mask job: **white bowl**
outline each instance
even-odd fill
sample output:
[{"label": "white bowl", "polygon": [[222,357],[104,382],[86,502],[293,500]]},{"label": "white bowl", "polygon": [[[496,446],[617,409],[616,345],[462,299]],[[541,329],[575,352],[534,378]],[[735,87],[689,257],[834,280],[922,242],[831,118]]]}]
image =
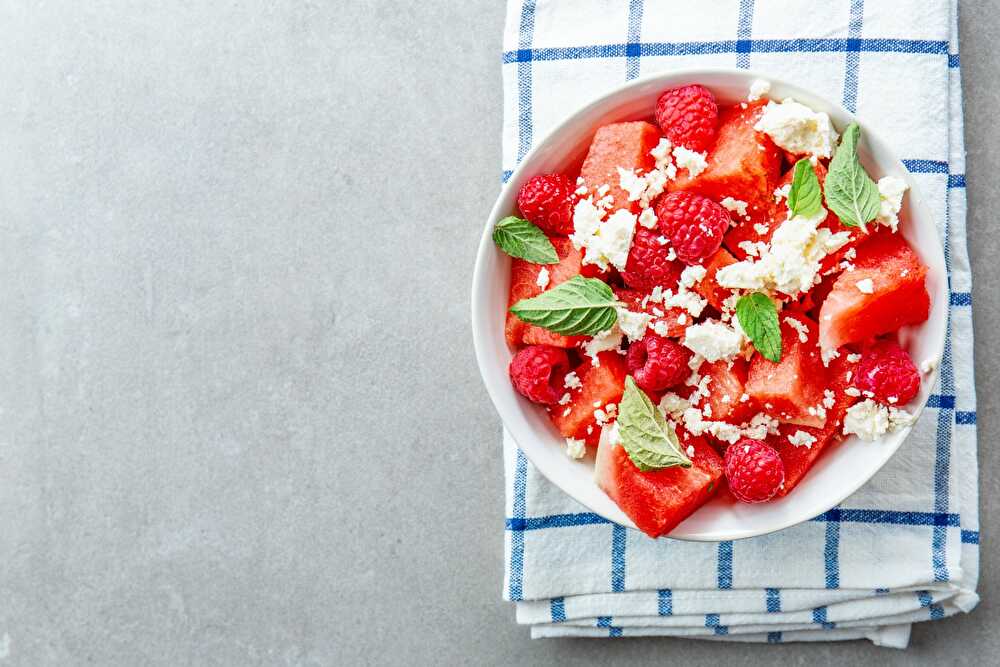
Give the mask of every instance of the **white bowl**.
[{"label": "white bowl", "polygon": [[[946,333],[948,295],[944,256],[934,218],[921,202],[914,180],[886,143],[861,120],[838,105],[793,84],[747,70],[725,69],[679,70],[635,80],[596,99],[560,123],[526,155],[501,192],[485,224],[474,271],[472,294],[472,332],[479,367],[488,391],[507,430],[538,470],[567,494],[597,514],[629,528],[635,525],[593,481],[593,457],[574,462],[564,454],[564,442],[542,409],[519,396],[513,389],[506,372],[512,355],[505,342],[504,323],[508,296],[510,259],[492,243],[491,232],[497,220],[516,213],[516,194],[524,181],[535,175],[579,167],[597,127],[606,123],[650,118],[657,98],[666,89],[695,82],[711,89],[722,106],[745,100],[751,82],[759,77],[771,81],[771,99],[792,97],[817,111],[826,111],[841,132],[853,120],[862,124],[860,159],[874,179],[890,174],[902,178],[911,188],[904,199],[901,232],[928,267],[927,285],[932,302],[929,320],[919,326],[909,328],[900,337],[916,362],[940,360]],[[911,430],[907,428],[888,434],[877,442],[862,442],[853,436],[824,452],[808,474],[788,496],[768,503],[747,505],[716,497],[671,531],[669,537],[688,540],[715,541],[745,538],[769,533],[806,521],[829,510],[867,482],[899,448]],[[920,393],[906,408],[917,415],[923,410],[936,377],[937,370],[924,375]]]}]

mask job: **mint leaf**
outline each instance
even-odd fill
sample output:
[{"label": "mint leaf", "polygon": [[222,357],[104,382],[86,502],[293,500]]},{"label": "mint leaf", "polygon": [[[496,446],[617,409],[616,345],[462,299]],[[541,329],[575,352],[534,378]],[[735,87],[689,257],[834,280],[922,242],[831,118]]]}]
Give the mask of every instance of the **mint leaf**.
[{"label": "mint leaf", "polygon": [[854,122],[846,129],[835,154],[830,163],[829,170],[825,183],[825,194],[827,207],[834,212],[845,226],[864,228],[866,224],[877,216],[880,206],[878,187],[860,164],[857,154],[857,145],[860,133],[860,127]]},{"label": "mint leaf", "polygon": [[617,423],[622,445],[631,460],[641,472],[676,466],[691,468],[692,462],[682,451],[676,432],[666,421],[659,410],[642,390],[637,387],[633,378],[629,375],[626,379],[624,393],[619,403]]},{"label": "mint leaf", "polygon": [[773,362],[779,362],[782,354],[782,336],[776,308],[772,300],[762,293],[751,293],[740,298],[736,306],[736,314],[741,327],[751,339],[756,349],[767,359]]},{"label": "mint leaf", "polygon": [[617,320],[615,295],[609,286],[600,280],[579,275],[532,298],[520,300],[509,311],[524,321],[563,335],[593,335],[611,328]]},{"label": "mint leaf", "polygon": [[492,237],[495,244],[506,254],[537,264],[555,264],[559,262],[557,253],[551,242],[541,229],[529,221],[513,216],[509,216],[499,221],[495,226]]},{"label": "mint leaf", "polygon": [[793,178],[787,199],[788,208],[792,215],[800,215],[806,217],[814,217],[822,211],[822,195],[820,185],[812,165],[809,159],[803,157],[794,166]]}]

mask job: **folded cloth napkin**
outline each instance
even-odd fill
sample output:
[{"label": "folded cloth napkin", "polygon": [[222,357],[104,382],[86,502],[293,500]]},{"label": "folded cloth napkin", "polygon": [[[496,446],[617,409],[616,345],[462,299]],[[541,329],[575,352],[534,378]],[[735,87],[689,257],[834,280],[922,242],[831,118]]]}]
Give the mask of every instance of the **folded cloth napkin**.
[{"label": "folded cloth napkin", "polygon": [[939,384],[908,441],[875,478],[838,507],[799,526],[762,537],[733,542],[697,543],[652,538],[603,520],[562,493],[537,472],[507,435],[504,440],[506,483],[506,572],[503,597],[516,602],[518,623],[531,625],[531,637],[671,635],[760,642],[813,641],[867,638],[879,645],[906,647],[912,622],[938,619],[976,606],[979,551],[975,397],[973,384],[971,278],[966,249],[964,160],[956,0],[832,0],[827,2],[767,3],[739,0],[696,2],[510,0],[504,37],[503,74],[505,96],[504,177],[551,125],[585,102],[627,79],[680,67],[737,66],[795,82],[853,109],[891,143],[919,183],[920,193],[938,219],[950,273],[950,335],[941,364]]}]

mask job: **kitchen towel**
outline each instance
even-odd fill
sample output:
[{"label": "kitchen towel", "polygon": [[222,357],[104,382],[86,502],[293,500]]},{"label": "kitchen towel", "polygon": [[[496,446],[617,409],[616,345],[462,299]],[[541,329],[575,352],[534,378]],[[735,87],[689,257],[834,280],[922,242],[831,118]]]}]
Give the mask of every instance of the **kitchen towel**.
[{"label": "kitchen towel", "polygon": [[950,333],[937,386],[912,435],[880,473],[839,506],[799,526],[759,538],[710,544],[652,539],[604,520],[569,498],[537,472],[507,434],[504,439],[506,486],[506,569],[503,596],[516,603],[517,622],[530,625],[532,637],[662,635],[759,642],[816,641],[867,638],[879,645],[906,647],[912,623],[969,611],[976,605],[979,538],[971,282],[965,237],[965,190],[957,0],[854,0],[779,2],[721,0],[701,2],[509,0],[502,63],[504,90],[504,177],[555,122],[606,90],[632,78],[682,67],[733,66],[788,80],[841,102],[887,139],[917,180],[923,200],[937,216],[950,276]]}]

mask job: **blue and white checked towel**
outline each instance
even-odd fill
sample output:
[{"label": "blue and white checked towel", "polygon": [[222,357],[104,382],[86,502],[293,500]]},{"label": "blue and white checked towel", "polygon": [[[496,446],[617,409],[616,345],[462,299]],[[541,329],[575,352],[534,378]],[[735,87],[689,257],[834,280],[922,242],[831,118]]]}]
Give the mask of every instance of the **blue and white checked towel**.
[{"label": "blue and white checked towel", "polygon": [[518,623],[530,624],[532,637],[669,635],[766,642],[868,638],[877,644],[905,648],[912,623],[971,610],[977,603],[979,529],[970,270],[966,251],[964,159],[956,0],[712,1],[710,10],[704,2],[509,0],[502,67],[505,93],[504,177],[546,130],[572,110],[625,79],[678,67],[736,65],[797,82],[853,109],[893,145],[919,183],[921,194],[938,218],[950,275],[950,335],[942,362],[939,384],[910,439],[871,482],[836,508],[800,526],[761,538],[713,544],[651,539],[597,517],[559,491],[533,468],[507,435],[504,442],[507,494],[505,598],[516,602]]}]

